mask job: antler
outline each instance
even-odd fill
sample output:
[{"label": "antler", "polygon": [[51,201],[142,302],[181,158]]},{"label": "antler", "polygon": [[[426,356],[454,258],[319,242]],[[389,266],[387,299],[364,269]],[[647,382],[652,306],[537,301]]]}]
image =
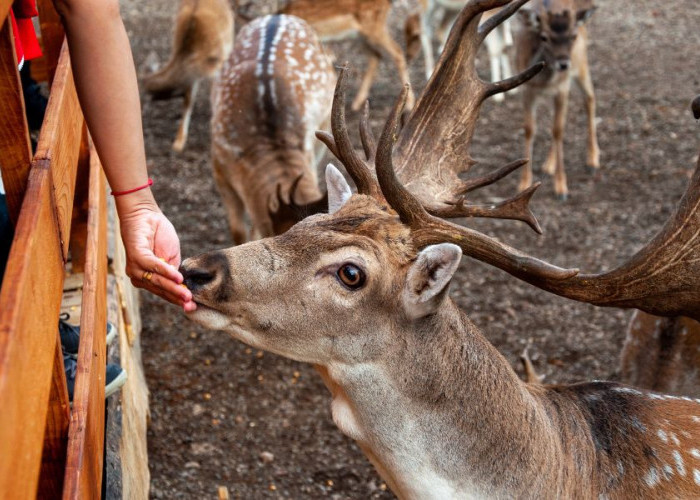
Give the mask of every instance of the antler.
[{"label": "antler", "polygon": [[[361,191],[385,199],[411,229],[412,238],[417,248],[448,241],[459,245],[467,255],[490,264],[540,288],[571,299],[598,305],[641,309],[653,314],[665,316],[685,315],[700,321],[700,160],[687,190],[674,215],[651,242],[622,266],[605,274],[581,275],[577,269],[562,269],[525,254],[481,233],[446,221],[440,217],[485,216],[523,220],[536,230],[540,228],[528,208],[528,202],[536,187],[496,205],[468,205],[463,196],[473,190],[496,181],[523,165],[524,161],[514,162],[484,177],[468,181],[459,180],[458,174],[467,171],[474,163],[468,152],[481,102],[489,96],[514,87],[535,75],[542,68],[536,66],[508,80],[491,84],[480,81],[474,69],[474,58],[479,45],[490,30],[520,7],[526,0],[515,0],[479,29],[478,24],[481,12],[506,4],[511,0],[473,0],[463,10],[453,28],[437,68],[399,137],[398,127],[408,91],[403,90],[391,112],[376,148],[375,164],[377,180],[372,175],[368,165],[352,150],[338,100],[345,91],[337,92],[334,101],[334,118],[342,118],[333,125],[333,138],[326,135],[321,138],[346,166]],[[366,156],[370,159],[375,150],[365,115],[361,124],[361,135]],[[398,140],[395,154],[398,166],[394,170],[394,144]],[[375,192],[377,181],[381,189],[379,193]],[[344,78],[340,78],[338,86],[344,85]],[[344,142],[342,150],[335,145]]]}]

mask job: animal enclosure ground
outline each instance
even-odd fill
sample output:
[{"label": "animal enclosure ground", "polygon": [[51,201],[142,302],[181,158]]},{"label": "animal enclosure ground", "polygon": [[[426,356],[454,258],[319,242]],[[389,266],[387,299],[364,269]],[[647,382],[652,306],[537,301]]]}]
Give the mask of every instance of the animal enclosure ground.
[{"label": "animal enclosure ground", "polygon": [[[251,349],[219,332],[206,331],[186,320],[180,310],[143,293],[143,354],[151,397],[151,424],[148,437],[153,498],[213,498],[218,485],[226,485],[234,498],[392,498],[354,442],[344,437],[331,422],[328,393],[312,367]],[[697,58],[700,41],[696,1],[599,0],[599,8],[591,20],[589,53],[598,102],[602,173],[595,179],[585,172],[585,118],[582,95],[574,88],[564,144],[571,197],[566,203],[555,201],[551,179],[535,172],[544,181],[532,204],[545,233],[537,237],[523,223],[472,219],[465,223],[550,262],[591,272],[612,268],[638,250],[661,227],[682,194],[697,157],[699,125],[690,117],[689,102],[700,89]],[[535,367],[552,382],[615,378],[629,311],[596,308],[552,296],[481,263],[465,259],[452,287],[452,296],[520,373],[517,357],[528,343]],[[179,155],[170,150],[181,111],[181,101],[144,102],[143,115],[149,164],[159,205],[179,231],[184,256],[231,245],[225,214],[210,174],[208,88],[199,92],[186,151]],[[475,137],[474,156],[482,163],[473,170],[502,165],[523,155],[522,108],[517,94],[501,105],[485,103]],[[161,62],[167,58],[176,3],[172,0],[122,0],[122,9],[139,70],[143,72],[155,52]],[[372,91],[373,125],[377,134],[400,86],[392,65],[384,60]],[[348,58],[354,67],[353,94],[365,63],[357,41],[332,45],[339,62]],[[548,148],[551,114],[541,106],[534,168],[543,162]],[[515,192],[516,177],[481,197],[504,196]],[[411,65],[412,80],[418,91],[424,86],[421,57]],[[397,34],[405,14],[398,7],[391,18]],[[357,114],[350,113],[350,124],[357,145]],[[265,10],[260,1],[250,10]]]}]

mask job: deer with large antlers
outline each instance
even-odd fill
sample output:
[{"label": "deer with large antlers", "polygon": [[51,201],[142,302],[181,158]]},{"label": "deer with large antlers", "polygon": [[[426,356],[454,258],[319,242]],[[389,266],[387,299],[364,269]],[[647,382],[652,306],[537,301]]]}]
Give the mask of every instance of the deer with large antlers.
[{"label": "deer with large antlers", "polygon": [[[358,91],[352,105],[352,110],[359,110],[367,99],[378,69],[379,63],[383,52],[389,55],[397,69],[402,84],[409,84],[408,61],[417,53],[419,40],[418,33],[419,28],[417,15],[409,16],[406,21],[404,30],[407,38],[407,48],[406,53],[391,36],[387,22],[391,7],[391,0],[289,0],[279,13],[297,16],[307,21],[316,31],[322,41],[340,40],[359,36],[362,40],[369,58],[367,66]],[[414,99],[412,91],[408,98],[407,109],[412,109]]]},{"label": "deer with large antlers", "polygon": [[253,238],[269,236],[283,232],[299,220],[298,210],[318,211],[313,207],[327,204],[318,187],[316,163],[320,148],[315,148],[315,131],[326,123],[330,115],[330,102],[335,82],[335,73],[314,32],[306,22],[293,16],[275,15],[256,19],[244,27],[236,38],[236,46],[215,82],[212,94],[212,157],[215,180],[226,209],[234,242],[241,245],[250,237],[245,221],[245,213],[250,217]]},{"label": "deer with large antlers", "polygon": [[156,100],[184,96],[184,105],[183,114],[173,146],[174,151],[183,151],[187,140],[190,121],[197,92],[201,79],[214,77],[232,50],[234,34],[234,17],[227,0],[182,0],[175,21],[172,53],[169,60],[162,69],[144,78],[145,90]]},{"label": "deer with large antlers", "polygon": [[[523,99],[525,114],[525,153],[527,158],[532,158],[536,128],[535,111],[538,100],[554,95],[554,121],[552,131],[552,143],[546,160],[541,171],[554,176],[554,190],[558,198],[564,200],[569,196],[564,163],[563,139],[571,84],[573,79],[585,94],[588,132],[587,145],[587,168],[595,173],[600,167],[595,111],[596,104],[594,90],[588,62],[587,47],[588,36],[585,23],[596,9],[590,0],[533,0],[531,6],[522,8],[519,14],[522,26],[515,32],[516,66],[519,71],[538,61],[546,62],[544,70],[524,86]],[[520,189],[525,189],[532,184],[532,169],[528,164],[522,171]]]},{"label": "deer with large antlers", "polygon": [[[469,147],[481,103],[491,94],[508,90],[537,74],[540,64],[504,82],[486,83],[479,79],[474,68],[476,53],[488,32],[526,1],[474,0],[460,14],[432,77],[402,131],[397,130],[408,91],[403,91],[376,143],[364,115],[360,127],[365,159],[353,149],[345,122],[345,69],[340,73],[333,102],[331,133],[318,135],[345,167],[359,190],[356,195],[333,165],[326,168],[329,213],[308,217],[282,235],[185,260],[181,270],[198,306],[188,317],[202,325],[227,332],[250,345],[315,365],[332,394],[331,413],[340,430],[355,440],[399,498],[667,498],[700,496],[700,400],[662,395],[607,382],[546,386],[523,383],[504,359],[448,296],[449,283],[464,254],[483,260],[552,292],[599,304],[641,307],[672,315],[689,310],[700,316],[699,170],[669,227],[628,263],[608,274],[581,276],[577,270],[560,269],[519,252],[483,234],[444,220],[467,215],[518,219],[538,228],[522,194],[496,205],[473,205],[464,200],[464,193],[494,182],[523,164],[514,163],[481,178],[461,180],[456,175],[470,166]],[[480,15],[486,10],[508,4],[496,17],[479,27]],[[438,138],[443,138],[444,149],[432,147]],[[675,258],[654,259],[671,250]],[[613,286],[618,278],[627,286]]]}]

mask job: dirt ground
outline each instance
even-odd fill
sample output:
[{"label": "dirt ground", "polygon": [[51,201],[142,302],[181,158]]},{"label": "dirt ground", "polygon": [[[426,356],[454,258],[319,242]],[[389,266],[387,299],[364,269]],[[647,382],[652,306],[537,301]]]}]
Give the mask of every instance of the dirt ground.
[{"label": "dirt ground", "polygon": [[[328,393],[313,368],[249,348],[220,332],[206,331],[187,321],[177,309],[151,296],[143,296],[143,354],[151,396],[152,422],[148,435],[153,498],[213,498],[219,485],[226,485],[235,498],[392,498],[389,491],[353,442],[342,435],[331,422]],[[532,204],[545,232],[540,237],[518,222],[466,220],[467,224],[550,262],[591,272],[610,269],[634,253],[660,228],[684,190],[698,152],[698,128],[689,111],[689,101],[700,89],[697,52],[700,47],[700,18],[695,0],[599,0],[599,9],[591,20],[589,53],[598,100],[599,135],[603,173],[595,179],[585,172],[585,118],[581,93],[573,91],[565,144],[571,198],[565,203],[554,199],[552,181],[546,177]],[[517,357],[528,343],[535,366],[551,382],[615,378],[629,311],[595,308],[549,295],[488,266],[465,259],[452,287],[452,296],[520,373]],[[209,151],[209,107],[206,88],[197,101],[186,151],[179,155],[170,150],[180,115],[181,101],[143,103],[147,153],[157,199],[180,233],[183,257],[231,245],[225,214],[212,181]],[[498,166],[521,156],[523,139],[520,97],[508,96],[504,104],[485,103],[475,139],[474,154],[484,168]],[[122,10],[140,71],[146,71],[149,61],[167,58],[175,0],[122,0]],[[372,91],[375,129],[379,128],[400,86],[392,66],[385,61]],[[542,107],[534,165],[542,163],[547,150],[551,113]],[[356,41],[332,45],[339,60],[350,59],[359,72],[365,63]],[[412,66],[412,81],[419,91],[424,84],[421,56]],[[514,193],[515,177],[489,194],[493,196]],[[391,19],[397,28],[404,12],[398,9]],[[262,452],[272,453],[273,460],[261,460]],[[351,128],[355,129],[357,116],[352,115]]]}]

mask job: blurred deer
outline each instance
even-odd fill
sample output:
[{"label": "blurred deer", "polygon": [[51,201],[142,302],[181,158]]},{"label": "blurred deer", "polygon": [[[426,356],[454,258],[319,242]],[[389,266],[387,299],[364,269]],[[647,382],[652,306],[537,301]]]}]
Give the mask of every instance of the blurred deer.
[{"label": "blurred deer", "polygon": [[144,78],[145,89],[156,100],[184,96],[183,114],[173,146],[174,150],[179,152],[184,149],[187,139],[189,126],[195,98],[200,80],[213,77],[230,54],[233,46],[234,30],[234,19],[228,0],[182,0],[175,22],[172,53],[170,59],[163,68]]},{"label": "blurred deer", "polygon": [[[527,158],[533,158],[533,144],[536,131],[535,108],[539,100],[554,95],[554,122],[552,132],[552,145],[541,171],[554,176],[554,189],[558,198],[564,200],[569,196],[564,165],[563,139],[572,78],[585,93],[588,127],[587,166],[592,172],[600,168],[595,112],[596,100],[588,62],[587,47],[588,36],[585,24],[596,8],[590,2],[582,0],[533,0],[529,7],[523,7],[519,13],[521,27],[515,33],[516,65],[518,72],[536,62],[547,63],[544,70],[524,86],[523,98],[525,114],[525,153]],[[531,164],[523,169],[520,184],[521,191],[532,184]]]},{"label": "blurred deer", "polygon": [[[357,94],[352,106],[352,110],[359,110],[367,99],[377,71],[382,52],[386,52],[395,64],[401,84],[409,84],[409,77],[406,55],[401,47],[391,36],[387,22],[391,7],[391,0],[289,0],[279,13],[297,16],[307,21],[314,29],[322,41],[335,41],[360,36],[364,44],[369,60]],[[408,16],[404,29],[406,35],[409,59],[417,53],[419,37],[418,15]],[[412,91],[408,98],[407,109],[412,109],[414,100]]]},{"label": "blurred deer", "polygon": [[[433,40],[438,40],[440,53],[443,49],[449,28],[451,27],[459,12],[467,2],[467,0],[421,0],[422,9],[420,37],[424,55],[426,80],[433,74],[434,64]],[[509,21],[505,21],[490,33],[486,40],[486,45],[490,64],[491,80],[498,81],[512,76],[510,58],[507,52],[508,48],[514,44]],[[488,21],[498,10],[485,12],[482,18],[482,22]],[[495,95],[493,99],[498,102],[503,101],[504,94],[500,93]]]},{"label": "blurred deer", "polygon": [[[283,232],[300,219],[305,210],[312,210],[314,203],[326,203],[319,190],[315,161],[323,146],[315,140],[314,133],[328,121],[335,80],[335,73],[314,32],[306,22],[293,16],[275,15],[256,19],[244,27],[237,36],[235,48],[214,84],[212,95],[212,153],[214,177],[226,209],[234,242],[239,245],[253,238],[266,237]],[[245,221],[246,212],[250,218],[253,232],[249,235]]]},{"label": "blurred deer", "polygon": [[662,395],[607,382],[547,386],[522,382],[506,361],[448,296],[450,281],[464,254],[495,265],[544,289],[590,303],[642,308],[669,315],[690,311],[700,317],[700,222],[700,166],[679,208],[661,234],[622,267],[600,275],[582,275],[575,269],[562,269],[529,256],[479,232],[448,222],[449,217],[480,216],[521,220],[539,229],[527,203],[535,187],[497,204],[477,205],[466,202],[464,194],[499,180],[524,164],[520,160],[481,177],[463,179],[458,176],[471,165],[469,150],[480,106],[485,99],[530,79],[543,67],[539,63],[510,80],[492,83],[481,81],[473,68],[477,51],[489,31],[525,2],[515,0],[480,29],[479,20],[483,11],[510,3],[506,0],[476,0],[467,4],[454,26],[436,71],[402,130],[398,127],[408,92],[404,90],[391,112],[378,142],[374,140],[364,115],[360,125],[364,157],[351,144],[344,114],[346,69],[341,70],[333,102],[331,133],[318,135],[343,164],[357,187],[357,195],[334,166],[326,168],[329,213],[308,217],[282,235],[185,260],[181,270],[199,308],[187,316],[208,328],[223,330],[254,347],[315,365],[330,391],[332,418],[341,431],[355,440],[399,498],[692,498],[700,496],[700,400]]}]

